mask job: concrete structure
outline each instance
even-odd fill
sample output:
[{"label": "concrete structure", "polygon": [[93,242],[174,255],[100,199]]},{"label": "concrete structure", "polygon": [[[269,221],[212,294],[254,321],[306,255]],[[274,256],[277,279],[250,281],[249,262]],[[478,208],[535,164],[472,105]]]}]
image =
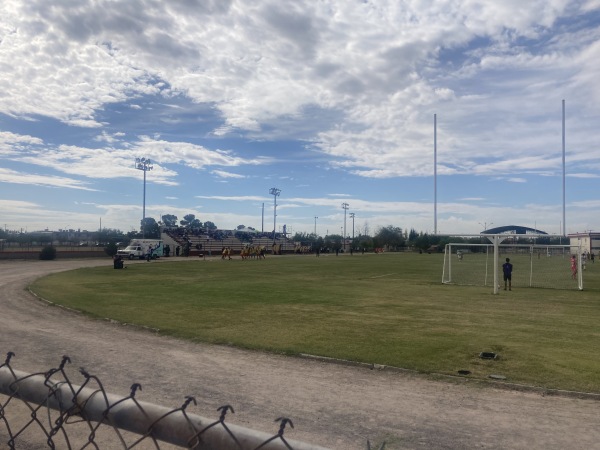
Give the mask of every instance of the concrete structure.
[{"label": "concrete structure", "polygon": [[581,248],[581,251],[592,253],[598,255],[600,251],[600,232],[587,231],[585,232],[570,234],[568,236],[570,243],[571,249],[576,249]]}]

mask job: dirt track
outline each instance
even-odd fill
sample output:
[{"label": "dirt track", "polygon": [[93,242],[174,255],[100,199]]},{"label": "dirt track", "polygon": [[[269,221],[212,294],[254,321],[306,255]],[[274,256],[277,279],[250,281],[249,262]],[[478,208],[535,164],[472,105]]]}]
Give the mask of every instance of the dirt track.
[{"label": "dirt track", "polygon": [[365,449],[367,437],[373,444],[387,440],[386,449],[424,448],[431,449],[459,449],[474,448],[497,449],[600,449],[600,401],[484,387],[465,381],[434,381],[422,376],[338,365],[316,361],[185,342],[124,326],[90,319],[46,304],[36,299],[24,288],[40,275],[85,266],[110,264],[110,260],[65,260],[61,261],[0,261],[0,358],[11,350],[17,355],[12,361],[13,368],[27,372],[41,372],[58,365],[63,354],[71,356],[73,377],[77,379],[76,369],[81,366],[100,378],[109,392],[126,396],[133,381],[144,386],[137,399],[170,407],[180,407],[186,394],[196,396],[199,404],[187,411],[217,419],[216,407],[230,403],[236,411],[227,421],[249,428],[275,433],[277,428],[273,421],[278,416],[290,417],[296,427],[285,432],[288,438],[334,449]]}]

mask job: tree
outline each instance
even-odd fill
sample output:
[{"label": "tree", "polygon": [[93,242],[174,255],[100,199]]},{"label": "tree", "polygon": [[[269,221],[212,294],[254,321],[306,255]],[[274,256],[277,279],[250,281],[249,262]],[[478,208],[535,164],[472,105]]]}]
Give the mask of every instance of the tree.
[{"label": "tree", "polygon": [[363,233],[362,234],[366,236],[370,236],[370,230],[369,225],[367,221],[365,221],[363,229]]},{"label": "tree", "polygon": [[208,230],[216,230],[217,228],[217,227],[213,222],[209,221],[208,221],[204,223],[204,227]]},{"label": "tree", "polygon": [[373,239],[369,236],[360,234],[360,235],[355,238],[353,245],[354,248],[361,249],[371,249],[374,247],[373,243]]},{"label": "tree", "polygon": [[324,243],[324,247],[329,248],[333,250],[340,250],[342,247],[342,242],[343,238],[342,235],[338,235],[332,234],[334,235],[329,235],[325,237]]},{"label": "tree", "polygon": [[408,236],[408,241],[412,243],[417,239],[419,235],[414,228],[411,228],[411,229]]},{"label": "tree", "polygon": [[160,229],[158,224],[154,218],[148,217],[141,221],[141,230],[143,237],[150,239],[160,239]]},{"label": "tree", "polygon": [[246,228],[245,225],[238,225],[236,229],[238,230],[242,230],[242,229]]},{"label": "tree", "polygon": [[48,245],[43,247],[39,255],[39,259],[42,260],[54,260],[56,257],[56,248],[51,245]]},{"label": "tree", "polygon": [[165,227],[176,227],[177,225],[177,216],[170,214],[166,214],[161,217],[163,223]]},{"label": "tree", "polygon": [[115,242],[122,241],[126,238],[123,232],[117,229],[104,228],[96,234],[96,240],[99,245],[104,245],[110,242]]},{"label": "tree", "polygon": [[180,225],[185,227],[188,228],[201,228],[202,224],[198,218],[197,220],[194,214],[186,214],[180,222]]},{"label": "tree", "polygon": [[396,249],[399,247],[404,246],[405,242],[401,227],[388,226],[379,228],[377,233],[373,239],[375,247],[382,247],[387,246],[388,248],[392,248]]},{"label": "tree", "polygon": [[427,250],[432,244],[430,237],[427,233],[421,233],[419,237],[415,240],[415,247],[420,249],[421,250]]},{"label": "tree", "polygon": [[291,239],[296,242],[309,243],[313,243],[317,241],[318,239],[317,235],[313,233],[296,232],[294,236]]},{"label": "tree", "polygon": [[114,241],[107,244],[107,245],[104,249],[106,254],[111,257],[112,257],[117,254],[118,248]]}]

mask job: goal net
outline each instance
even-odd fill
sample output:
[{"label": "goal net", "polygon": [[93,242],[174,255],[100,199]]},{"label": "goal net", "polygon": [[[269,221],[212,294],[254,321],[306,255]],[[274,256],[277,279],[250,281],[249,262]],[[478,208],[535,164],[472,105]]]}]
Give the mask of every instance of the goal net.
[{"label": "goal net", "polygon": [[[510,258],[510,262],[513,266],[512,277],[512,287],[525,287],[563,289],[583,289],[582,260],[580,249],[566,245],[538,245],[516,244],[498,244],[496,256],[493,244],[477,244],[451,243],[446,245],[444,259],[442,282],[447,284],[489,286],[494,287],[494,258],[498,258],[496,279],[499,287],[504,288],[502,266],[506,258]],[[576,257],[574,264],[576,270],[572,270],[572,256]]]}]

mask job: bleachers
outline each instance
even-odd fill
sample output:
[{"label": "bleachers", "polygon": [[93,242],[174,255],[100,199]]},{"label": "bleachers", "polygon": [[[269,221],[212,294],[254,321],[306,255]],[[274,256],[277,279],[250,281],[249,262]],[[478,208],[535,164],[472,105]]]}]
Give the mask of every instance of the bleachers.
[{"label": "bleachers", "polygon": [[[190,256],[197,256],[201,255],[212,256],[220,255],[222,251],[223,247],[228,247],[232,250],[232,255],[238,255],[244,246],[249,244],[255,246],[264,246],[267,250],[267,254],[272,253],[273,241],[271,237],[264,237],[251,238],[251,241],[242,241],[232,235],[236,231],[219,232],[219,236],[224,236],[221,240],[205,234],[186,233],[184,229],[180,229],[163,230],[162,233],[164,243],[172,242],[183,249],[186,242],[191,243],[190,252]],[[293,252],[295,247],[294,241],[278,237],[275,240],[275,245],[280,247],[282,253],[287,252]],[[175,255],[175,248],[171,244],[171,255]],[[197,246],[200,246],[199,250]]]}]

